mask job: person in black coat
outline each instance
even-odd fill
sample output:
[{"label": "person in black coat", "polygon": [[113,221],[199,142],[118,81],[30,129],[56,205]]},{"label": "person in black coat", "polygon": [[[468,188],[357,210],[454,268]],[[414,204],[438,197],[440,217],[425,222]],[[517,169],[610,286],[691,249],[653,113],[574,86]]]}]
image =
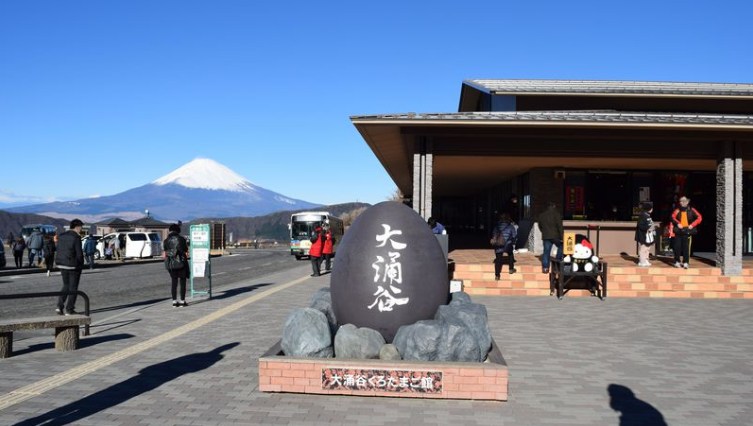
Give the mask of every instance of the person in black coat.
[{"label": "person in black coat", "polygon": [[[172,307],[184,307],[188,306],[185,300],[186,292],[186,282],[189,275],[189,269],[188,260],[189,254],[188,245],[186,239],[180,235],[180,225],[176,224],[169,225],[169,234],[163,243],[163,255],[165,259],[165,266],[169,273],[171,280],[171,285]],[[178,283],[180,283],[180,300],[177,299],[177,291]]]},{"label": "person in black coat", "polygon": [[[70,222],[69,230],[63,233],[59,237],[56,255],[56,263],[61,272],[63,283],[62,292],[74,292],[78,290],[80,278],[84,263],[84,260],[80,236],[83,225],[82,220],[75,219]],[[75,308],[76,294],[61,295],[58,300],[56,312],[61,315],[71,315],[76,314]]]},{"label": "person in black coat", "polygon": [[[517,231],[510,217],[506,212],[499,215],[499,219],[493,230],[491,241],[495,252],[495,280],[500,280],[500,275],[503,263],[503,257],[506,253],[508,257],[509,274],[513,274],[517,271],[514,266],[515,261],[513,250],[517,236]],[[498,241],[502,241],[504,244],[498,244]]]}]

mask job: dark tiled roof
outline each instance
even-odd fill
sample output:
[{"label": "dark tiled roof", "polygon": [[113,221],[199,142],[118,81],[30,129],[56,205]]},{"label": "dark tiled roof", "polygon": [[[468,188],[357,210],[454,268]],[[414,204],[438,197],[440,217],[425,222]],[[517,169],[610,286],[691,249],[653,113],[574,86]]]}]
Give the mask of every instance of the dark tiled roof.
[{"label": "dark tiled roof", "polygon": [[390,114],[367,116],[351,116],[352,121],[378,120],[391,121],[400,121],[405,120],[430,122],[435,121],[485,121],[516,122],[527,121],[550,122],[604,123],[625,124],[629,123],[640,124],[675,124],[698,125],[741,126],[753,126],[753,115],[690,114],[599,111],[538,111],[536,112],[471,112],[449,113],[422,113]]},{"label": "dark tiled roof", "polygon": [[574,94],[659,95],[720,96],[740,96],[753,97],[753,84],[723,83],[660,82],[630,81],[567,80],[507,80],[485,79],[465,80],[464,83],[488,93],[517,93],[563,93]]},{"label": "dark tiled roof", "polygon": [[130,222],[130,224],[137,226],[152,227],[168,227],[169,225],[168,223],[157,220],[151,217],[144,217]]},{"label": "dark tiled roof", "polygon": [[100,222],[96,223],[96,225],[109,226],[126,226],[130,225],[130,222],[128,222],[122,219],[118,218],[113,218]]}]

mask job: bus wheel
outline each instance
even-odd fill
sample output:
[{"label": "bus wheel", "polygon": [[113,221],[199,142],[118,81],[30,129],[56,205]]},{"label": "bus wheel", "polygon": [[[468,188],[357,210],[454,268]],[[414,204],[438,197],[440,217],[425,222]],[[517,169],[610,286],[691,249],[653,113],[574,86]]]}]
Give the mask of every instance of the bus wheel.
[{"label": "bus wheel", "polygon": [[303,256],[299,255],[295,255],[296,260],[301,260],[301,257]]}]

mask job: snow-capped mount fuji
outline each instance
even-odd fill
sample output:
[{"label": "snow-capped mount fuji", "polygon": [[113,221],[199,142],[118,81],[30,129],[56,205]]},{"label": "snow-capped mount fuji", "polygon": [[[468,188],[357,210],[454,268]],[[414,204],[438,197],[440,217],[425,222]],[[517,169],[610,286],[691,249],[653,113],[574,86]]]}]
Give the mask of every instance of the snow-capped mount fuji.
[{"label": "snow-capped mount fuji", "polygon": [[165,185],[174,184],[183,186],[188,188],[218,190],[224,190],[234,192],[243,192],[256,189],[253,184],[227,167],[213,160],[204,158],[197,158],[172,172],[152,182],[152,184],[159,185]]},{"label": "snow-capped mount fuji", "polygon": [[13,212],[35,213],[53,217],[71,218],[78,217],[88,222],[94,222],[115,217],[130,220],[143,217],[145,210],[149,210],[151,216],[161,220],[189,220],[201,217],[224,217],[257,216],[284,210],[297,210],[317,207],[319,204],[291,198],[253,184],[227,167],[213,160],[205,158],[198,158],[148,184],[113,195],[95,198],[89,198],[72,201],[47,203],[6,209]]}]

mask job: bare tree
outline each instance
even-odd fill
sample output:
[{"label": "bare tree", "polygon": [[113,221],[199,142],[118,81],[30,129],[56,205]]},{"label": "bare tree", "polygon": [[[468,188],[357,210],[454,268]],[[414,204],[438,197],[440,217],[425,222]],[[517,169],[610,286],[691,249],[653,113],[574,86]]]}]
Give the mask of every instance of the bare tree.
[{"label": "bare tree", "polygon": [[390,201],[403,202],[404,198],[404,194],[397,188],[395,188],[395,189],[386,201]]}]

